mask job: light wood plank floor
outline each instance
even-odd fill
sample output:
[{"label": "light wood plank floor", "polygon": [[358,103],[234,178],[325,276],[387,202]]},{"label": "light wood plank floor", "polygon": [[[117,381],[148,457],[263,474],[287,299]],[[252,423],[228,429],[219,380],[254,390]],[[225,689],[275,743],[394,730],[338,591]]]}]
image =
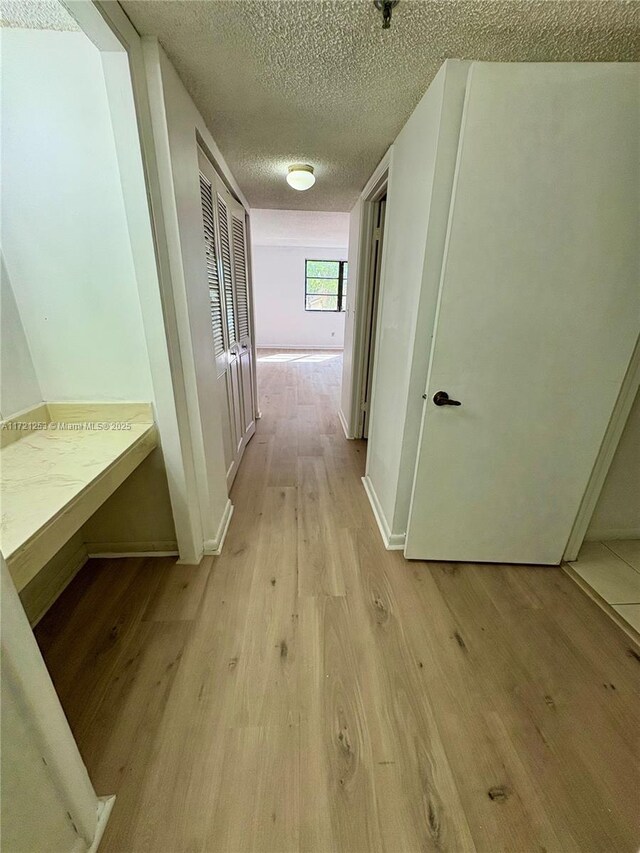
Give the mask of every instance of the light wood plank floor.
[{"label": "light wood plank floor", "polygon": [[336,415],[341,358],[277,361],[272,354],[258,364],[263,418],[248,448],[232,493],[235,511],[223,555],[193,569],[166,558],[90,561],[41,623],[36,633],[98,793],[118,795],[101,851],[169,852],[319,851],[323,853],[438,851],[630,853],[638,849],[640,804],[638,758],[640,654],[628,638],[561,570],[550,568],[411,563],[384,549],[361,484],[366,445],[345,440]]}]

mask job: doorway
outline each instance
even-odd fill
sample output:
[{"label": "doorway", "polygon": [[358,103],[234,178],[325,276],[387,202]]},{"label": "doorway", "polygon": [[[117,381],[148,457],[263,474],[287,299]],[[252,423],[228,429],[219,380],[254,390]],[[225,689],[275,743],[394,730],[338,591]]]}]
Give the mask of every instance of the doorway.
[{"label": "doorway", "polygon": [[370,238],[370,244],[371,248],[367,291],[366,318],[363,366],[362,393],[360,409],[362,439],[367,439],[370,419],[370,404],[373,386],[377,320],[380,288],[382,251],[386,203],[386,185],[383,196],[373,204],[372,228]]},{"label": "doorway", "polygon": [[381,302],[384,260],[384,235],[386,215],[389,166],[386,157],[362,194],[362,207],[357,279],[356,286],[352,373],[353,382],[351,391],[350,438],[368,439],[371,428],[371,412],[376,360],[378,316]]}]

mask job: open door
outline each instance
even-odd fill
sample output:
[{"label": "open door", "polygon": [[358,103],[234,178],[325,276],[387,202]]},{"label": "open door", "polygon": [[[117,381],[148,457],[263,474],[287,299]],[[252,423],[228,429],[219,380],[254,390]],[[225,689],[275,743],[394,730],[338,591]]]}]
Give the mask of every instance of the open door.
[{"label": "open door", "polygon": [[[440,560],[551,564],[560,563],[640,330],[640,243],[638,239],[640,104],[637,66],[630,65],[505,65],[474,64],[468,84],[431,354],[405,551],[407,558]],[[447,404],[440,391],[462,405]]]}]

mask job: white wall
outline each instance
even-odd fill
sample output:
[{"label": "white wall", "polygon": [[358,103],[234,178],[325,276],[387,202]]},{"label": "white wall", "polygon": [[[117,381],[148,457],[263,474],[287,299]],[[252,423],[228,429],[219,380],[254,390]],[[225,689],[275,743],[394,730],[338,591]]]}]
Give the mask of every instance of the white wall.
[{"label": "white wall", "polygon": [[[101,53],[83,32],[67,32],[3,29],[2,178],[2,250],[7,269],[3,270],[1,331],[2,337],[2,415],[6,417],[43,400],[112,400],[155,401],[138,287],[139,275],[151,280],[156,270],[139,266],[147,256],[139,247],[136,269],[130,239],[134,192],[129,192],[129,210],[125,208],[120,167],[127,162],[129,187],[142,177],[134,117],[125,53],[106,53],[119,117],[121,143],[125,125],[132,134],[125,153],[118,154]],[[159,449],[111,499],[96,515],[89,539],[105,551],[175,549],[176,536],[162,453]],[[145,219],[152,267],[154,263],[145,186],[137,187],[144,203],[136,214],[138,230]],[[158,368],[170,382],[166,363]]]},{"label": "white wall", "polygon": [[253,246],[253,272],[256,336],[256,345],[262,347],[342,348],[344,340],[344,324],[345,314],[341,312],[309,312],[304,309],[305,260],[347,260],[347,249],[262,246]]},{"label": "white wall", "polygon": [[197,155],[199,138],[217,165],[225,180],[246,207],[246,202],[191,98],[166,55],[155,38],[143,38],[143,43],[160,183],[160,190],[172,285],[173,309],[175,313],[184,381],[204,546],[206,550],[216,550],[227,510],[228,499],[221,424],[221,408],[223,401],[218,399],[208,291],[206,284],[205,255]]},{"label": "white wall", "polygon": [[253,245],[268,246],[288,246],[330,248],[347,248],[349,233],[349,213],[318,211],[278,210],[252,208],[251,213],[252,241]]},{"label": "white wall", "polygon": [[304,303],[305,260],[346,260],[349,235],[349,213],[253,209],[251,215],[252,261],[254,289],[256,340],[257,346],[274,347],[343,348],[345,313],[329,312],[306,312]]},{"label": "white wall", "polygon": [[625,538],[640,538],[640,392],[636,397],[605,481],[585,538],[591,540],[601,540]]},{"label": "white wall", "polygon": [[6,29],[2,30],[2,250],[41,390],[45,400],[120,400],[143,401],[152,400],[151,376],[100,53],[83,33]]},{"label": "white wall", "polygon": [[43,399],[21,318],[19,314],[10,280],[2,256],[0,271],[0,418],[8,418],[22,411],[38,405]]},{"label": "white wall", "polygon": [[[400,536],[405,534],[422,406],[422,395],[426,382],[431,333],[423,332],[418,340],[415,329],[432,329],[448,214],[448,203],[454,171],[468,63],[447,60],[395,141],[388,185],[378,332],[367,462],[367,476],[390,534]],[[437,164],[439,177],[434,185]]]},{"label": "white wall", "polygon": [[348,290],[346,308],[344,336],[343,368],[341,390],[341,407],[340,412],[343,425],[348,436],[352,437],[350,426],[353,422],[352,401],[355,378],[353,374],[354,366],[355,321],[356,317],[355,312],[357,284],[360,272],[359,268],[360,262],[362,219],[364,215],[364,204],[360,197],[349,215],[348,248],[349,275],[351,282],[351,286]]}]

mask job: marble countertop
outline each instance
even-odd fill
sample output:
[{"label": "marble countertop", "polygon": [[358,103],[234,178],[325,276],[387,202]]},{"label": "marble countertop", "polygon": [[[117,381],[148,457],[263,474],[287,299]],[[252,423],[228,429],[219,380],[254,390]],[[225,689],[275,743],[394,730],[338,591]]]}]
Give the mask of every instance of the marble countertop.
[{"label": "marble countertop", "polygon": [[157,445],[157,433],[153,422],[138,422],[141,417],[119,420],[103,409],[99,413],[100,421],[95,420],[95,414],[75,403],[74,417],[63,421],[64,412],[56,412],[56,418],[39,423],[39,427],[23,433],[0,449],[0,498],[1,502],[0,547],[19,591],[30,580]]}]

